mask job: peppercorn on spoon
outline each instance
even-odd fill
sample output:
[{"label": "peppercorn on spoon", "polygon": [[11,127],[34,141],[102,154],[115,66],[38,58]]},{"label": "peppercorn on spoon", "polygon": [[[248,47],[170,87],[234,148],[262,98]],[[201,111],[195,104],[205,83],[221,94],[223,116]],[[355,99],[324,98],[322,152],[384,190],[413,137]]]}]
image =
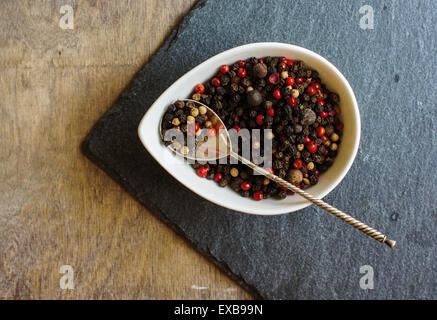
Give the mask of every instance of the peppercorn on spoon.
[{"label": "peppercorn on spoon", "polygon": [[[263,175],[269,179],[285,187],[351,225],[379,242],[387,244],[389,247],[394,248],[396,244],[396,241],[388,239],[386,235],[332,206],[322,200],[315,197],[285,180],[248,160],[232,150],[231,139],[227,130],[219,116],[210,108],[201,102],[189,99],[183,99],[184,102],[190,102],[206,108],[208,119],[218,127],[218,134],[208,138],[196,144],[195,152],[188,152],[181,144],[174,141],[167,146],[176,154],[190,160],[206,161],[217,160],[226,157],[231,157],[246,165],[255,171]],[[162,122],[163,118],[161,116],[161,121],[159,125],[159,129],[162,141],[165,138],[162,129]]]}]

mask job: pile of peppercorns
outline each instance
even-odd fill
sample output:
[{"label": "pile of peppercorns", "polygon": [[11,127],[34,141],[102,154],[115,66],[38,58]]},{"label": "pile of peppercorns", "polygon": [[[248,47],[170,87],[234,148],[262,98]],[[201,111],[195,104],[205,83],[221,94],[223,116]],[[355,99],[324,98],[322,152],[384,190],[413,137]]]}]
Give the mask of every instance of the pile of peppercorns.
[{"label": "pile of peppercorns", "polygon": [[[231,65],[222,65],[212,79],[206,83],[196,85],[191,99],[201,102],[213,109],[222,120],[227,129],[234,128],[237,132],[243,128],[252,129],[273,129],[267,138],[272,140],[272,162],[263,165],[271,172],[301,188],[306,188],[318,183],[319,176],[331,166],[337,153],[341,139],[343,124],[340,119],[339,96],[326,88],[319,77],[318,72],[307,67],[303,62],[282,57],[264,57],[241,60]],[[197,172],[198,176],[216,181],[220,187],[229,186],[244,197],[252,197],[255,201],[271,197],[282,199],[294,193],[263,176],[253,174],[251,169],[242,164],[209,164],[203,165],[196,163],[191,165]],[[197,115],[188,114],[179,100],[167,110],[162,123],[163,129],[180,128],[181,123],[186,123],[189,115],[198,123],[205,125],[201,112]],[[263,139],[256,144],[263,150]],[[255,142],[245,141],[253,146]],[[181,131],[185,130],[182,125]]]},{"label": "pile of peppercorns", "polygon": [[[185,101],[179,100],[169,106],[164,115],[161,125],[161,130],[164,142],[167,146],[171,146],[172,150],[180,153],[185,156],[195,157],[196,148],[197,148],[204,142],[220,133],[223,128],[222,124],[213,113],[208,110],[205,106],[199,105],[192,101]],[[195,143],[190,151],[188,146],[188,136],[195,136]],[[166,134],[169,129],[175,129],[170,132],[168,139],[166,139]]]}]

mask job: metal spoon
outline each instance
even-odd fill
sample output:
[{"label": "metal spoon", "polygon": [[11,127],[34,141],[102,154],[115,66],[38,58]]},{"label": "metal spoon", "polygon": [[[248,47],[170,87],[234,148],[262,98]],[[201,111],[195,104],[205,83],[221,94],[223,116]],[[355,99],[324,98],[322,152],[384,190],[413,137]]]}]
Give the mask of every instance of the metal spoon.
[{"label": "metal spoon", "polygon": [[[387,244],[389,247],[394,248],[396,244],[396,241],[388,239],[386,235],[356,219],[336,208],[302,190],[285,180],[258,166],[249,160],[242,157],[237,153],[232,150],[230,137],[228,132],[222,121],[216,113],[210,108],[201,102],[189,99],[185,99],[181,101],[187,102],[191,101],[194,104],[205,107],[207,111],[208,120],[217,123],[215,127],[219,128],[217,135],[216,135],[200,145],[194,154],[182,154],[179,149],[175,148],[173,143],[167,146],[178,155],[188,159],[203,161],[217,160],[228,156],[232,157],[273,181],[285,187],[346,222],[379,242]],[[162,119],[161,117],[160,130],[161,139],[165,139],[162,130]]]}]

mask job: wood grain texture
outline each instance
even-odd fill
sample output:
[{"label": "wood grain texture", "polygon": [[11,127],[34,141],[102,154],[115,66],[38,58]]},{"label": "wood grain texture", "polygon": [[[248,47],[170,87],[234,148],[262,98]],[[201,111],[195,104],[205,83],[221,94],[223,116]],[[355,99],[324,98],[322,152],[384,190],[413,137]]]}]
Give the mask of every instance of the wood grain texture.
[{"label": "wood grain texture", "polygon": [[[97,120],[111,105],[133,76],[158,48],[172,29],[194,4],[194,0],[90,1],[27,1],[5,0],[0,2],[0,267],[0,299],[201,299],[251,299],[249,295],[131,197],[103,172],[84,157],[80,151],[80,143]],[[62,265],[72,265],[75,273],[74,290],[61,290],[59,284],[60,276],[59,269]],[[74,8],[74,30],[64,30],[59,27],[60,7],[68,3]]]}]

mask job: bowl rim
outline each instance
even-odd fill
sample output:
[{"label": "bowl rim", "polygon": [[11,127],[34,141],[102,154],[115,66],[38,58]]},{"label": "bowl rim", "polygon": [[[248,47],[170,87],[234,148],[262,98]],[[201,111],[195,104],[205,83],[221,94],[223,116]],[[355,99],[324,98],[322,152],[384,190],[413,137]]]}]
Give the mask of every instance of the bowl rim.
[{"label": "bowl rim", "polygon": [[356,128],[355,130],[356,138],[350,156],[345,161],[345,165],[336,179],[329,184],[319,195],[319,199],[322,199],[338,186],[338,185],[344,178],[349,171],[357,155],[361,137],[361,118],[356,97],[352,88],[345,76],[332,63],[322,56],[315,52],[306,48],[293,44],[277,42],[255,42],[231,48],[221,52],[205,60],[192,68],[175,81],[155,99],[143,116],[138,126],[138,135],[143,145],[152,157],[174,178],[185,187],[205,199],[222,207],[235,211],[264,216],[269,216],[293,213],[298,211],[311,205],[312,203],[306,200],[293,206],[288,212],[280,209],[272,211],[267,214],[247,207],[245,210],[237,209],[231,205],[218,201],[192,189],[189,185],[184,183],[174,176],[170,169],[162,165],[158,157],[149,148],[147,142],[147,138],[143,136],[142,129],[147,118],[149,112],[153,111],[153,107],[162,97],[166,96],[173,86],[176,86],[194,74],[204,65],[209,63],[213,60],[229,55],[230,56],[238,51],[242,51],[247,52],[248,50],[255,49],[262,46],[267,46],[271,48],[301,51],[305,55],[312,56],[331,69],[341,80],[345,86],[352,100],[352,107],[354,111]]}]

